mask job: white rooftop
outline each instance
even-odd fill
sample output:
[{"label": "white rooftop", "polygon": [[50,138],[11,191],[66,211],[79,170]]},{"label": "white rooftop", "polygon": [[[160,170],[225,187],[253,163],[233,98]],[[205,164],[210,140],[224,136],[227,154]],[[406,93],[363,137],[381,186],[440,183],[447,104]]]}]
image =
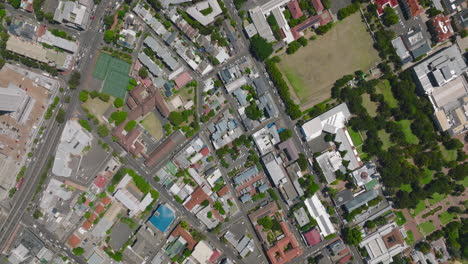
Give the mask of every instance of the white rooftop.
[{"label": "white rooftop", "polygon": [[326,209],[321,202],[318,197],[316,193],[312,197],[305,200],[304,203],[310,214],[317,222],[322,236],[325,237],[336,232],[336,231],[333,225],[330,220],[330,217],[326,210]]}]

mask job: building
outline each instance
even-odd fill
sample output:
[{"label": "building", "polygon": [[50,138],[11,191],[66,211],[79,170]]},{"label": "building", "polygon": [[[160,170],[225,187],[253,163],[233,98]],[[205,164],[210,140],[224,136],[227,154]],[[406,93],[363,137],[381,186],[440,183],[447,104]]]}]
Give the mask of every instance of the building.
[{"label": "building", "polygon": [[54,49],[49,49],[38,43],[25,40],[19,37],[12,35],[8,39],[6,49],[10,51],[37,61],[43,63],[56,67],[58,70],[63,71],[69,70],[72,66],[74,61],[74,56],[68,53],[60,52]]},{"label": "building", "polygon": [[[15,112],[23,112],[21,113],[17,113],[21,116],[25,114],[28,110],[27,105],[30,103],[31,97],[27,95],[26,91],[20,88],[11,82],[6,88],[0,87],[0,114],[10,113]],[[20,116],[19,120],[23,120]]]},{"label": "building", "polygon": [[344,204],[345,209],[349,212],[351,212],[356,209],[366,204],[370,201],[378,197],[378,193],[376,190],[372,189],[372,190],[367,191],[359,195],[354,197],[353,199],[349,201]]},{"label": "building", "polygon": [[211,259],[213,255],[219,254],[219,253],[211,248],[205,241],[200,241],[195,247],[191,255],[195,260],[202,264],[207,263],[211,263],[210,260]]},{"label": "building", "polygon": [[409,29],[406,33],[398,37],[392,41],[392,44],[396,50],[397,54],[400,58],[403,64],[404,64],[412,60],[415,60],[420,58],[429,52],[431,48],[420,27],[415,27]]},{"label": "building", "polygon": [[278,148],[283,151],[284,151],[289,162],[293,162],[297,160],[299,157],[299,152],[293,140],[291,139],[287,139],[289,140],[284,141],[279,144],[278,143]]},{"label": "building", "polygon": [[86,146],[90,145],[93,138],[91,134],[84,130],[79,123],[75,120],[70,120],[65,124],[56,153],[52,171],[55,175],[63,177],[71,177],[72,170],[69,166],[72,156],[80,156]]},{"label": "building", "polygon": [[465,73],[468,69],[465,61],[460,51],[456,45],[446,48],[426,59],[412,68],[416,78],[416,84],[427,94],[431,94],[436,87],[441,87]]},{"label": "building", "polygon": [[287,5],[292,17],[295,19],[297,19],[303,16],[303,13],[301,9],[297,0],[295,0],[288,2]]},{"label": "building", "polygon": [[322,170],[328,184],[329,184],[336,180],[336,177],[335,172],[339,170],[346,173],[346,169],[343,165],[343,159],[340,154],[340,153],[334,150],[331,151],[328,151],[324,153],[317,157],[316,156],[316,160]]},{"label": "building", "polygon": [[365,248],[369,255],[367,263],[371,264],[375,264],[379,263],[388,264],[393,261],[393,257],[399,254],[405,250],[408,246],[404,239],[406,233],[403,227],[400,229],[395,223],[391,223],[384,226],[377,229],[377,230],[363,238],[362,242],[360,242],[359,246]]},{"label": "building", "polygon": [[258,105],[259,109],[263,110],[264,113],[266,118],[274,118],[278,117],[279,113],[279,111],[276,105],[273,100],[272,95],[269,93],[264,93],[263,95],[259,96],[258,101],[259,101]]},{"label": "building", "polygon": [[354,179],[355,184],[360,187],[363,186],[368,190],[373,189],[378,183],[378,178],[380,178],[380,174],[378,172],[374,163],[366,163],[365,165],[351,173]]},{"label": "building", "polygon": [[215,0],[204,0],[206,1],[199,2],[193,6],[187,8],[186,12],[196,20],[202,24],[203,26],[207,26],[209,24],[213,22],[218,15],[222,14],[222,10],[217,1]]},{"label": "building", "polygon": [[301,130],[305,140],[307,142],[319,136],[324,132],[332,134],[336,134],[339,129],[345,128],[345,125],[349,118],[350,118],[351,114],[346,104],[342,103],[319,116],[309,121],[302,125]]},{"label": "building", "polygon": [[302,227],[311,222],[310,221],[310,220],[304,208],[305,207],[301,207],[293,213],[295,219],[297,223],[300,227]]},{"label": "building", "polygon": [[148,56],[143,52],[140,52],[138,55],[138,59],[141,63],[141,64],[145,66],[152,75],[156,77],[160,77],[164,73],[160,67]]},{"label": "building", "polygon": [[468,9],[465,9],[453,16],[455,23],[456,26],[459,30],[468,29]]},{"label": "building", "polygon": [[77,52],[78,50],[78,46],[76,42],[61,38],[54,35],[49,31],[47,29],[45,25],[42,25],[39,30],[38,32],[38,36],[37,40],[39,43],[43,43],[48,45],[53,46],[73,54]]},{"label": "building", "polygon": [[462,133],[467,130],[468,121],[468,116],[467,112],[468,106],[468,83],[466,79],[466,73],[468,68],[464,59],[456,45],[450,47],[445,49],[430,57],[414,67],[413,70],[418,87],[427,95],[434,108],[434,118],[441,131],[446,131],[453,136]]},{"label": "building", "polygon": [[424,8],[421,6],[417,0],[401,0],[400,2],[400,6],[406,19],[408,19],[419,16],[420,14],[424,12]]},{"label": "building", "polygon": [[279,134],[276,125],[272,124],[274,125],[268,125],[262,128],[256,132],[252,134],[252,136],[257,147],[261,155],[264,155],[270,152],[274,149],[274,146],[280,142]]},{"label": "building", "polygon": [[437,42],[442,42],[447,40],[454,35],[454,32],[452,27],[450,18],[442,14],[439,14],[429,20],[428,24],[429,26],[429,30],[433,36],[433,39]]},{"label": "building", "polygon": [[257,166],[253,166],[244,171],[233,178],[234,185],[238,196],[243,203],[251,201],[253,196],[257,193],[263,193],[267,191],[269,187],[269,185],[265,178],[263,173],[258,170]]},{"label": "building", "polygon": [[179,62],[173,57],[170,50],[166,47],[159,44],[153,37],[149,36],[145,38],[144,43],[145,45],[154,51],[156,55],[160,58],[169,69],[173,71],[179,68],[180,66]]},{"label": "building", "polygon": [[310,198],[306,199],[304,202],[309,213],[317,222],[318,226],[320,230],[320,234],[324,237],[325,237],[332,234],[336,232],[335,228],[331,222],[330,219],[330,215],[328,214],[326,209],[321,202],[318,197],[316,193]]},{"label": "building", "polygon": [[[441,2],[446,11],[446,13],[450,15],[463,10],[463,3],[467,3],[466,2],[465,0],[441,0]],[[466,9],[466,4],[465,7]]]},{"label": "building", "polygon": [[385,7],[390,6],[388,7],[394,8],[398,6],[398,1],[396,0],[376,0],[372,2],[377,6],[377,10],[378,16],[381,16],[385,13],[384,12]]},{"label": "building", "polygon": [[82,1],[75,2],[73,1],[60,1],[55,11],[54,16],[54,21],[67,25],[67,26],[81,30],[85,30],[87,29],[93,7],[92,1],[86,1],[86,3],[91,3],[87,6],[82,4]]},{"label": "building", "polygon": [[144,162],[147,167],[150,167],[156,164],[165,158],[178,146],[184,142],[185,138],[184,134],[178,130],[173,133],[164,141],[160,144],[149,154],[147,159]]},{"label": "building", "polygon": [[236,250],[242,258],[243,258],[255,250],[255,244],[253,239],[245,235],[240,239],[236,239],[234,234],[229,231],[227,231],[224,235],[224,237]]},{"label": "building", "polygon": [[332,21],[332,18],[330,13],[328,10],[324,10],[323,12],[312,17],[310,17],[298,25],[291,29],[291,31],[295,40],[296,40],[303,36],[305,34],[303,33],[306,29],[313,28],[317,28],[317,27],[325,25]]},{"label": "building", "polygon": [[308,245],[312,247],[318,244],[322,241],[320,234],[320,232],[316,229],[318,228],[313,228],[313,229],[303,234],[304,237]]},{"label": "building", "polygon": [[275,156],[273,152],[271,152],[266,155],[262,157],[262,161],[266,169],[267,174],[269,175],[272,181],[277,188],[288,181],[287,174],[282,164],[282,162],[280,158],[276,156]]}]

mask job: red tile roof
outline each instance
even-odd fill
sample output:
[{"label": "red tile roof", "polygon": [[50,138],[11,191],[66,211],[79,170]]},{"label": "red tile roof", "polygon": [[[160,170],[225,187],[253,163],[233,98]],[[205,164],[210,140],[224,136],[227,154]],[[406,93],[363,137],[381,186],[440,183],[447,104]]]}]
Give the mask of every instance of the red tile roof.
[{"label": "red tile roof", "polygon": [[208,195],[204,192],[203,188],[199,187],[190,195],[190,200],[189,200],[183,205],[185,206],[187,210],[191,211],[195,206],[201,204],[203,201],[208,200]]},{"label": "red tile roof", "polygon": [[201,149],[200,153],[205,157],[205,156],[209,155],[210,151],[208,147],[204,147],[206,148]]},{"label": "red tile roof", "polygon": [[417,16],[424,12],[424,8],[419,4],[418,0],[406,0],[407,3],[410,8],[410,11],[413,17]]},{"label": "red tile roof", "polygon": [[350,254],[346,256],[339,260],[339,263],[345,263],[349,261],[351,259],[352,255],[350,255]]},{"label": "red tile roof", "polygon": [[229,191],[229,189],[227,185],[226,185],[223,187],[219,190],[218,190],[217,194],[221,197],[225,196]]},{"label": "red tile roof", "polygon": [[219,257],[222,254],[217,250],[215,250],[209,259],[210,264],[211,263],[214,263]]},{"label": "red tile roof", "polygon": [[44,35],[45,34],[47,30],[47,26],[45,24],[41,24],[43,25],[40,25],[37,31],[37,37],[40,37]]},{"label": "red tile roof", "polygon": [[92,223],[88,221],[85,221],[82,226],[83,229],[88,230],[89,230],[92,225]]},{"label": "red tile roof", "polygon": [[144,162],[147,167],[151,167],[152,166],[162,159],[166,157],[176,146],[182,143],[185,138],[186,137],[181,136],[180,132],[177,131],[173,133],[168,138],[149,154],[149,156]]},{"label": "red tile roof", "polygon": [[384,9],[387,6],[389,6],[393,8],[399,5],[397,0],[375,0],[374,2],[377,6],[377,12],[379,16],[383,15]]},{"label": "red tile roof", "polygon": [[[286,222],[282,221],[281,224],[283,232],[285,237],[278,241],[274,246],[267,250],[267,254],[269,258],[271,263],[276,264],[281,264],[289,262],[293,259],[302,255],[303,253],[302,249],[300,248],[298,243],[296,239],[287,226]],[[285,252],[285,249],[289,243],[293,248]]]},{"label": "red tile roof", "polygon": [[67,242],[67,243],[71,248],[75,248],[80,245],[81,241],[81,239],[75,235],[73,234],[69,239]]},{"label": "red tile roof", "polygon": [[451,25],[450,18],[442,14],[439,14],[431,19],[430,22],[431,28],[435,38],[437,42],[442,42],[453,36],[454,32],[452,27]]},{"label": "red tile roof", "polygon": [[100,204],[95,208],[94,212],[95,210],[95,213],[99,215],[100,214],[104,211],[105,208]]},{"label": "red tile roof", "polygon": [[197,241],[192,237],[190,233],[181,227],[180,224],[172,231],[171,236],[176,238],[180,236],[181,237],[188,243],[187,247],[189,250],[193,250],[197,243]]},{"label": "red tile roof", "polygon": [[88,219],[89,222],[94,223],[94,222],[98,217],[95,213],[91,213],[90,217]]},{"label": "red tile roof", "polygon": [[324,7],[321,1],[322,0],[311,0],[311,2],[313,6],[317,13],[318,14],[320,14],[324,9]]},{"label": "red tile roof", "polygon": [[301,9],[297,0],[289,1],[287,5],[293,18],[295,19],[299,18],[303,16],[303,13]]},{"label": "red tile roof", "polygon": [[95,186],[101,189],[102,188],[105,186],[108,180],[106,177],[101,174],[98,174],[98,175],[93,183],[94,183]]},{"label": "red tile roof", "polygon": [[176,77],[174,80],[178,88],[181,88],[185,85],[192,80],[192,76],[187,72],[186,71]]},{"label": "red tile roof", "polygon": [[331,20],[331,16],[328,10],[326,10],[319,14],[314,16],[307,19],[300,24],[291,29],[293,35],[295,40],[296,40],[301,37],[301,32],[309,28],[314,27],[322,26],[330,22]]},{"label": "red tile roof", "polygon": [[310,246],[313,246],[318,244],[322,241],[321,240],[320,234],[316,228],[315,228],[305,233],[304,232],[304,236],[307,242]]},{"label": "red tile roof", "polygon": [[104,206],[106,206],[111,203],[111,198],[107,196],[101,199],[101,204]]}]

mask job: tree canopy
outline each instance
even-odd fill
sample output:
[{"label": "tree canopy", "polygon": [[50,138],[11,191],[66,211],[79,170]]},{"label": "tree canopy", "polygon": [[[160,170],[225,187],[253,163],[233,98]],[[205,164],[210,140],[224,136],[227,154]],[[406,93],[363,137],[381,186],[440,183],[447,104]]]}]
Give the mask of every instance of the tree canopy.
[{"label": "tree canopy", "polygon": [[254,36],[251,40],[251,45],[250,47],[251,51],[256,58],[262,61],[268,58],[273,52],[273,48],[272,44],[267,42],[267,40],[263,38],[258,36]]}]

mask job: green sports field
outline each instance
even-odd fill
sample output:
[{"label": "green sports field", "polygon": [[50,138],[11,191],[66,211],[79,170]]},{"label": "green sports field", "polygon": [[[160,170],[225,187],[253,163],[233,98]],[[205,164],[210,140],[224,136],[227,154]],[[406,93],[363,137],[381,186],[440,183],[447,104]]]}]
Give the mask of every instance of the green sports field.
[{"label": "green sports field", "polygon": [[100,52],[99,56],[93,72],[93,77],[104,81],[102,92],[103,92],[112,96],[117,97],[124,99],[127,91],[127,86],[130,78],[129,78],[128,74],[130,70],[130,64],[126,62],[119,59],[115,58],[108,54]]}]

